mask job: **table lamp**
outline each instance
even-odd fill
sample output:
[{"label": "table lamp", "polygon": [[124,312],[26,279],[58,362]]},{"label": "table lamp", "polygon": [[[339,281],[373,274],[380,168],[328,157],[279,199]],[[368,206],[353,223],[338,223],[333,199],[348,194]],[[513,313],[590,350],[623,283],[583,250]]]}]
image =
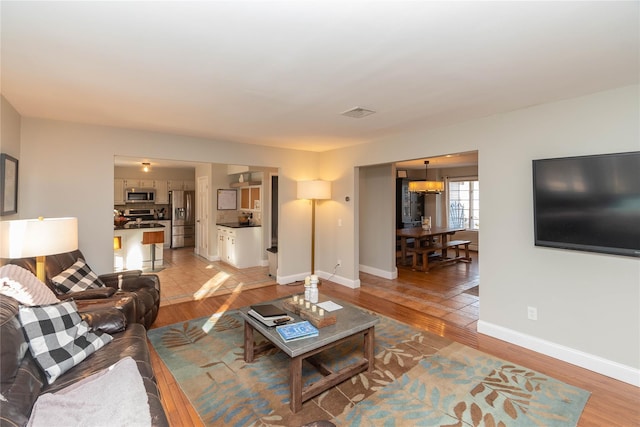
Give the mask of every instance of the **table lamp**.
[{"label": "table lamp", "polygon": [[41,218],[37,219],[17,220],[0,222],[0,257],[10,259],[36,257],[36,274],[39,280],[45,283],[45,256],[73,251],[78,248],[77,218],[70,217],[62,218]]},{"label": "table lamp", "polygon": [[315,212],[316,200],[325,200],[331,198],[331,185],[330,181],[316,180],[310,181],[299,181],[297,187],[297,199],[310,199],[312,203],[312,213],[311,230],[312,234],[311,245],[311,275],[315,273],[314,263],[315,253]]}]

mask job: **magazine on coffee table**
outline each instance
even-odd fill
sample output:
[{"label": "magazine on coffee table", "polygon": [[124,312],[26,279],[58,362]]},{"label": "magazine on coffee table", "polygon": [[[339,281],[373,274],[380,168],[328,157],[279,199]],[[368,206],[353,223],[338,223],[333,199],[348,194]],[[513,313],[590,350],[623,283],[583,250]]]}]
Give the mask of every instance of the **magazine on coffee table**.
[{"label": "magazine on coffee table", "polygon": [[317,328],[312,325],[309,321],[302,321],[300,322],[293,323],[285,325],[276,326],[276,330],[285,342],[312,337],[316,337],[319,333]]}]

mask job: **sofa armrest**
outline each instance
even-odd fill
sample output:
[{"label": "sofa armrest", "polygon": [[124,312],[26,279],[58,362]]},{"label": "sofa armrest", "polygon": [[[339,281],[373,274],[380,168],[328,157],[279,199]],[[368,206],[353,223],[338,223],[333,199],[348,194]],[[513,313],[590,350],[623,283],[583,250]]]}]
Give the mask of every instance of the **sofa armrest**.
[{"label": "sofa armrest", "polygon": [[81,318],[89,325],[92,330],[104,332],[110,334],[116,333],[122,331],[126,328],[126,319],[123,313],[119,310],[115,308],[108,308],[94,311],[89,311],[80,313]]},{"label": "sofa armrest", "polygon": [[108,286],[116,289],[120,289],[122,287],[121,284],[124,280],[129,280],[137,278],[141,276],[142,272],[141,270],[127,270],[127,271],[112,273],[108,273],[102,274],[97,277],[101,280]]},{"label": "sofa armrest", "polygon": [[72,299],[77,300],[98,299],[102,299],[111,297],[116,291],[116,289],[109,287],[100,287],[102,288],[89,289],[82,291],[75,292],[71,292],[66,294],[58,295],[59,300],[63,300]]},{"label": "sofa armrest", "polygon": [[125,291],[134,292],[138,290],[147,288],[152,289],[156,288],[159,292],[160,285],[159,284],[159,278],[155,275],[145,274],[135,278],[129,277],[122,281],[121,285],[121,289]]}]

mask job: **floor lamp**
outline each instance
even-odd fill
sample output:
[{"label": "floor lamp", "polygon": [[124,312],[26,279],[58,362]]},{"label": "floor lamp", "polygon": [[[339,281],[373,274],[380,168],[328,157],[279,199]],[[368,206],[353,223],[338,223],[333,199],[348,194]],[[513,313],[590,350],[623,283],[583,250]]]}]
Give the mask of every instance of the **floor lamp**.
[{"label": "floor lamp", "polygon": [[297,188],[297,199],[309,199],[312,203],[311,240],[311,275],[315,274],[315,212],[316,200],[325,200],[331,198],[331,185],[330,181],[316,180],[310,181],[299,181]]},{"label": "floor lamp", "polygon": [[68,252],[78,249],[77,218],[41,218],[37,219],[17,220],[0,222],[0,257],[10,259],[36,257],[36,275],[40,281],[45,282],[45,256]]}]

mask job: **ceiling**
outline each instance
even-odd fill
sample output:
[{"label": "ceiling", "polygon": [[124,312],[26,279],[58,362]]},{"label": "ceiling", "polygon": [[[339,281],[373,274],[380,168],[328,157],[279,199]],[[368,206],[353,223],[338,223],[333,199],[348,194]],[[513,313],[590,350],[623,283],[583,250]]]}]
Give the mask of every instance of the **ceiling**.
[{"label": "ceiling", "polygon": [[[227,141],[322,152],[418,129],[441,126],[539,104],[637,83],[639,72],[639,2],[579,2],[295,1],[237,1],[163,2],[1,2],[1,92],[22,116],[163,132]],[[373,110],[377,113],[358,119],[339,114],[356,107]]]}]

